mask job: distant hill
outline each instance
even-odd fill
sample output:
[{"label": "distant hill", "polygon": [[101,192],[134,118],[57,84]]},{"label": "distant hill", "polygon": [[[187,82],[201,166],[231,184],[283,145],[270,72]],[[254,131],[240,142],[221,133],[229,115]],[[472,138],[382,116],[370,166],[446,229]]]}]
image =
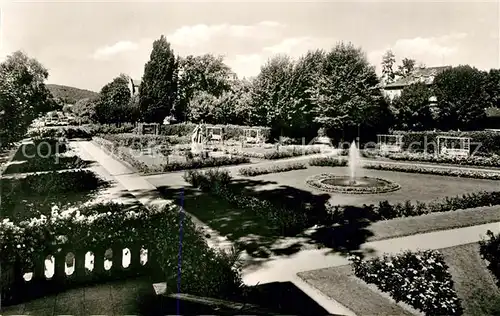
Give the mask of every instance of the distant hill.
[{"label": "distant hill", "polygon": [[58,98],[62,100],[68,104],[74,104],[78,101],[82,99],[88,98],[93,99],[98,97],[99,95],[97,92],[86,90],[68,86],[53,84],[47,84],[46,86],[52,94],[54,98]]}]

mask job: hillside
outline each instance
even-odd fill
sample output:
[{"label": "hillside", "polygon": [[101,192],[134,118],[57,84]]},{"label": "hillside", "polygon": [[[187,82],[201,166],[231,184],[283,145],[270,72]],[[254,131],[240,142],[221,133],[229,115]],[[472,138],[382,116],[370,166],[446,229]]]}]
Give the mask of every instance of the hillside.
[{"label": "hillside", "polygon": [[76,103],[79,100],[87,98],[97,98],[99,94],[96,92],[62,85],[52,84],[46,84],[47,87],[55,98],[61,98],[65,103],[72,104]]}]

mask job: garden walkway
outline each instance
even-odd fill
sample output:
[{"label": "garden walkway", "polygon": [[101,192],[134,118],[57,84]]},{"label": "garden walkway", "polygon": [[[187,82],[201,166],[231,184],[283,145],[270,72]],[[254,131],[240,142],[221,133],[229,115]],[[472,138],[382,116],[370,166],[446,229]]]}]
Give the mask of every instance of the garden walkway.
[{"label": "garden walkway", "polygon": [[[336,266],[344,265],[349,262],[345,257],[328,249],[316,249],[314,250],[302,250],[293,255],[285,257],[276,256],[259,261],[248,257],[246,259],[253,262],[243,272],[243,280],[247,284],[267,283],[277,281],[290,281],[307,294],[330,313],[337,314],[352,315],[353,313],[324,295],[301,280],[297,275],[298,272]],[[487,224],[435,232],[385,240],[369,242],[362,245],[361,249],[374,255],[379,255],[383,253],[397,253],[404,250],[437,249],[455,246],[479,241],[488,229],[500,233],[500,222]],[[76,144],[86,151],[98,162],[140,201],[146,205],[169,202],[163,199],[152,184],[147,181],[148,177],[134,173],[126,166],[112,157],[92,142],[84,141]],[[183,185],[182,173],[171,173],[172,186]],[[287,159],[287,161],[299,161],[308,159],[313,156],[306,156]],[[264,162],[255,165],[269,165],[277,162]],[[230,245],[230,241],[224,240],[223,247]],[[202,222],[196,223],[202,225],[211,232]],[[236,169],[237,165],[226,169]],[[225,239],[218,236],[219,241]],[[213,237],[216,232],[210,233]]]}]

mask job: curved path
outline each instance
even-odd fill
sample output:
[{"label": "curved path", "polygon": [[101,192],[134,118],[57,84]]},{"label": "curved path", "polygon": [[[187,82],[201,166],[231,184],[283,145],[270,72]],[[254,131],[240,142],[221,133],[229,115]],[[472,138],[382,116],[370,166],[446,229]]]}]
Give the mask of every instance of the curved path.
[{"label": "curved path", "polygon": [[[348,260],[339,254],[331,253],[330,249],[316,249],[312,250],[303,250],[285,258],[277,256],[264,259],[267,261],[261,263],[254,261],[255,265],[249,265],[243,272],[243,281],[249,285],[279,281],[290,281],[307,294],[331,314],[354,315],[352,311],[334,301],[300,279],[296,274],[299,272],[348,264]],[[488,224],[428,233],[398,238],[369,242],[362,245],[361,250],[372,251],[375,256],[384,253],[398,253],[404,250],[437,249],[455,246],[480,241],[488,229],[500,234],[500,222]],[[161,197],[155,187],[143,176],[132,171],[125,165],[108,154],[92,142],[84,141],[75,143],[95,159],[109,174],[114,175],[117,181],[134,195],[144,204],[171,203]],[[215,243],[214,246],[224,248],[231,245],[230,241],[212,231],[216,239],[225,240],[225,243]],[[281,162],[300,161],[325,154],[297,157],[279,161]],[[276,163],[274,162],[266,162],[255,164],[257,166]],[[483,169],[489,172],[500,172],[496,170]],[[389,162],[395,164],[408,164],[410,163]],[[422,166],[436,167],[437,166],[426,164]],[[198,225],[207,226],[198,221]],[[227,168],[240,168],[236,166]],[[242,259],[252,260],[247,257]],[[463,168],[458,166],[454,168]]]}]

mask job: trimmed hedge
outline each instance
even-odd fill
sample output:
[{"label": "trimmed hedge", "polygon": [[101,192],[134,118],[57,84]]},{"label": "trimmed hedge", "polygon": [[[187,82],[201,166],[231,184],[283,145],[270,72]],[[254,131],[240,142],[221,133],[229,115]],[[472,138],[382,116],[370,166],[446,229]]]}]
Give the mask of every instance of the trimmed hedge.
[{"label": "trimmed hedge", "polygon": [[497,282],[497,286],[500,287],[500,234],[495,234],[489,230],[487,232],[487,237],[490,238],[486,240],[484,239],[479,242],[480,246],[480,253],[483,259],[487,260],[488,264],[488,268],[495,277]]},{"label": "trimmed hedge", "polygon": [[33,130],[28,133],[28,136],[33,138],[36,137],[40,137],[44,138],[49,137],[54,138],[62,138],[73,139],[78,138],[89,139],[93,136],[89,131],[81,127],[60,127],[58,128],[53,128],[49,129],[45,128],[41,128]]},{"label": "trimmed hedge", "polygon": [[187,171],[184,175],[185,181],[205,192],[209,192],[215,196],[224,200],[242,210],[248,211],[253,213],[269,222],[281,235],[288,236],[293,236],[311,225],[311,220],[314,218],[308,214],[308,210],[300,208],[292,209],[275,206],[269,201],[246,195],[234,190],[230,187],[231,177],[226,170],[211,169],[205,172],[195,171]]},{"label": "trimmed hedge", "polygon": [[72,169],[76,169],[85,168],[89,166],[91,162],[82,160],[77,156],[51,156],[44,158],[39,156],[35,156],[34,158],[29,159],[24,162],[20,164],[14,164],[8,165],[3,174],[23,173],[53,171]]},{"label": "trimmed hedge", "polygon": [[[437,136],[471,137],[471,150],[475,150],[479,145],[478,152],[490,154],[500,154],[500,133],[489,131],[484,131],[444,132],[425,131],[419,132],[412,132],[396,131],[392,134],[403,135],[403,149],[408,150],[411,143],[415,144],[410,147],[414,150],[423,150],[426,142],[428,144],[432,143],[436,145],[432,146],[428,145],[427,148],[428,153],[433,153],[437,144]],[[418,142],[421,146],[417,146]]]},{"label": "trimmed hedge", "polygon": [[275,165],[268,167],[256,168],[258,167],[251,167],[241,168],[239,169],[239,173],[240,175],[252,177],[265,174],[285,172],[294,170],[307,169],[307,165],[300,163],[292,163],[290,164],[283,165],[279,166]]},{"label": "trimmed hedge", "polygon": [[264,153],[259,153],[243,151],[237,149],[225,150],[226,154],[229,154],[246,157],[262,159],[273,160],[296,157],[306,155],[318,154],[322,151],[316,147],[306,147],[294,146],[290,148],[282,147],[278,150],[269,151]]},{"label": "trimmed hedge", "polygon": [[102,138],[120,144],[121,146],[135,148],[133,149],[146,148],[150,148],[156,146],[169,146],[179,144],[187,144],[191,142],[190,138],[186,136],[182,137],[175,136],[155,135],[148,135],[126,134],[109,134],[107,135],[103,135]]},{"label": "trimmed hedge", "polygon": [[464,165],[476,166],[491,167],[500,167],[500,155],[491,155],[490,157],[474,156],[466,157],[468,158],[439,156],[432,154],[416,153],[404,152],[402,153],[393,153],[383,156],[392,160],[401,161],[413,161],[435,163],[447,164]]},{"label": "trimmed hedge", "polygon": [[[224,140],[238,139],[244,135],[244,130],[250,128],[257,128],[261,130],[265,138],[269,138],[270,132],[270,128],[258,126],[250,127],[252,126],[228,125],[212,125],[208,124],[207,126],[214,127],[223,127]],[[160,133],[163,135],[190,136],[198,124],[190,123],[178,123],[180,124],[161,125],[160,129]]]},{"label": "trimmed hedge", "polygon": [[[444,212],[468,209],[487,206],[500,205],[500,191],[483,191],[479,192],[470,193],[453,197],[446,197],[445,199],[433,201],[429,203],[407,201],[403,203],[392,204],[387,200],[379,202],[379,205],[366,205],[356,208],[364,217],[373,222],[404,217],[418,216],[431,213]],[[343,222],[346,216],[350,216],[346,212],[352,207],[339,205],[334,206],[327,203],[329,217],[325,223],[339,223]]]},{"label": "trimmed hedge", "polygon": [[426,315],[462,315],[463,311],[460,300],[453,287],[454,283],[450,274],[447,270],[448,266],[439,252],[430,251],[406,252],[393,256],[384,255],[383,257],[364,261],[359,257],[355,256],[350,258],[356,276],[368,283],[374,284],[383,292],[389,293],[396,302],[404,302],[421,311]]},{"label": "trimmed hedge", "polygon": [[[500,180],[500,173],[492,173],[484,171],[472,169],[464,169],[440,167],[433,167],[405,164],[400,164],[377,162],[369,161],[371,162],[364,162],[362,167],[366,169],[389,171],[408,173],[428,174],[444,176],[468,178],[481,179],[496,180]],[[328,166],[330,167],[345,166],[349,163],[346,159],[333,157],[328,157],[326,158],[313,158],[309,160],[309,165],[314,166]]]},{"label": "trimmed hedge", "polygon": [[46,157],[53,156],[57,154],[61,154],[67,152],[69,148],[68,147],[67,142],[58,139],[52,138],[37,138],[33,139],[33,143],[23,144],[17,150],[13,159],[15,161],[27,160],[36,156]]}]

